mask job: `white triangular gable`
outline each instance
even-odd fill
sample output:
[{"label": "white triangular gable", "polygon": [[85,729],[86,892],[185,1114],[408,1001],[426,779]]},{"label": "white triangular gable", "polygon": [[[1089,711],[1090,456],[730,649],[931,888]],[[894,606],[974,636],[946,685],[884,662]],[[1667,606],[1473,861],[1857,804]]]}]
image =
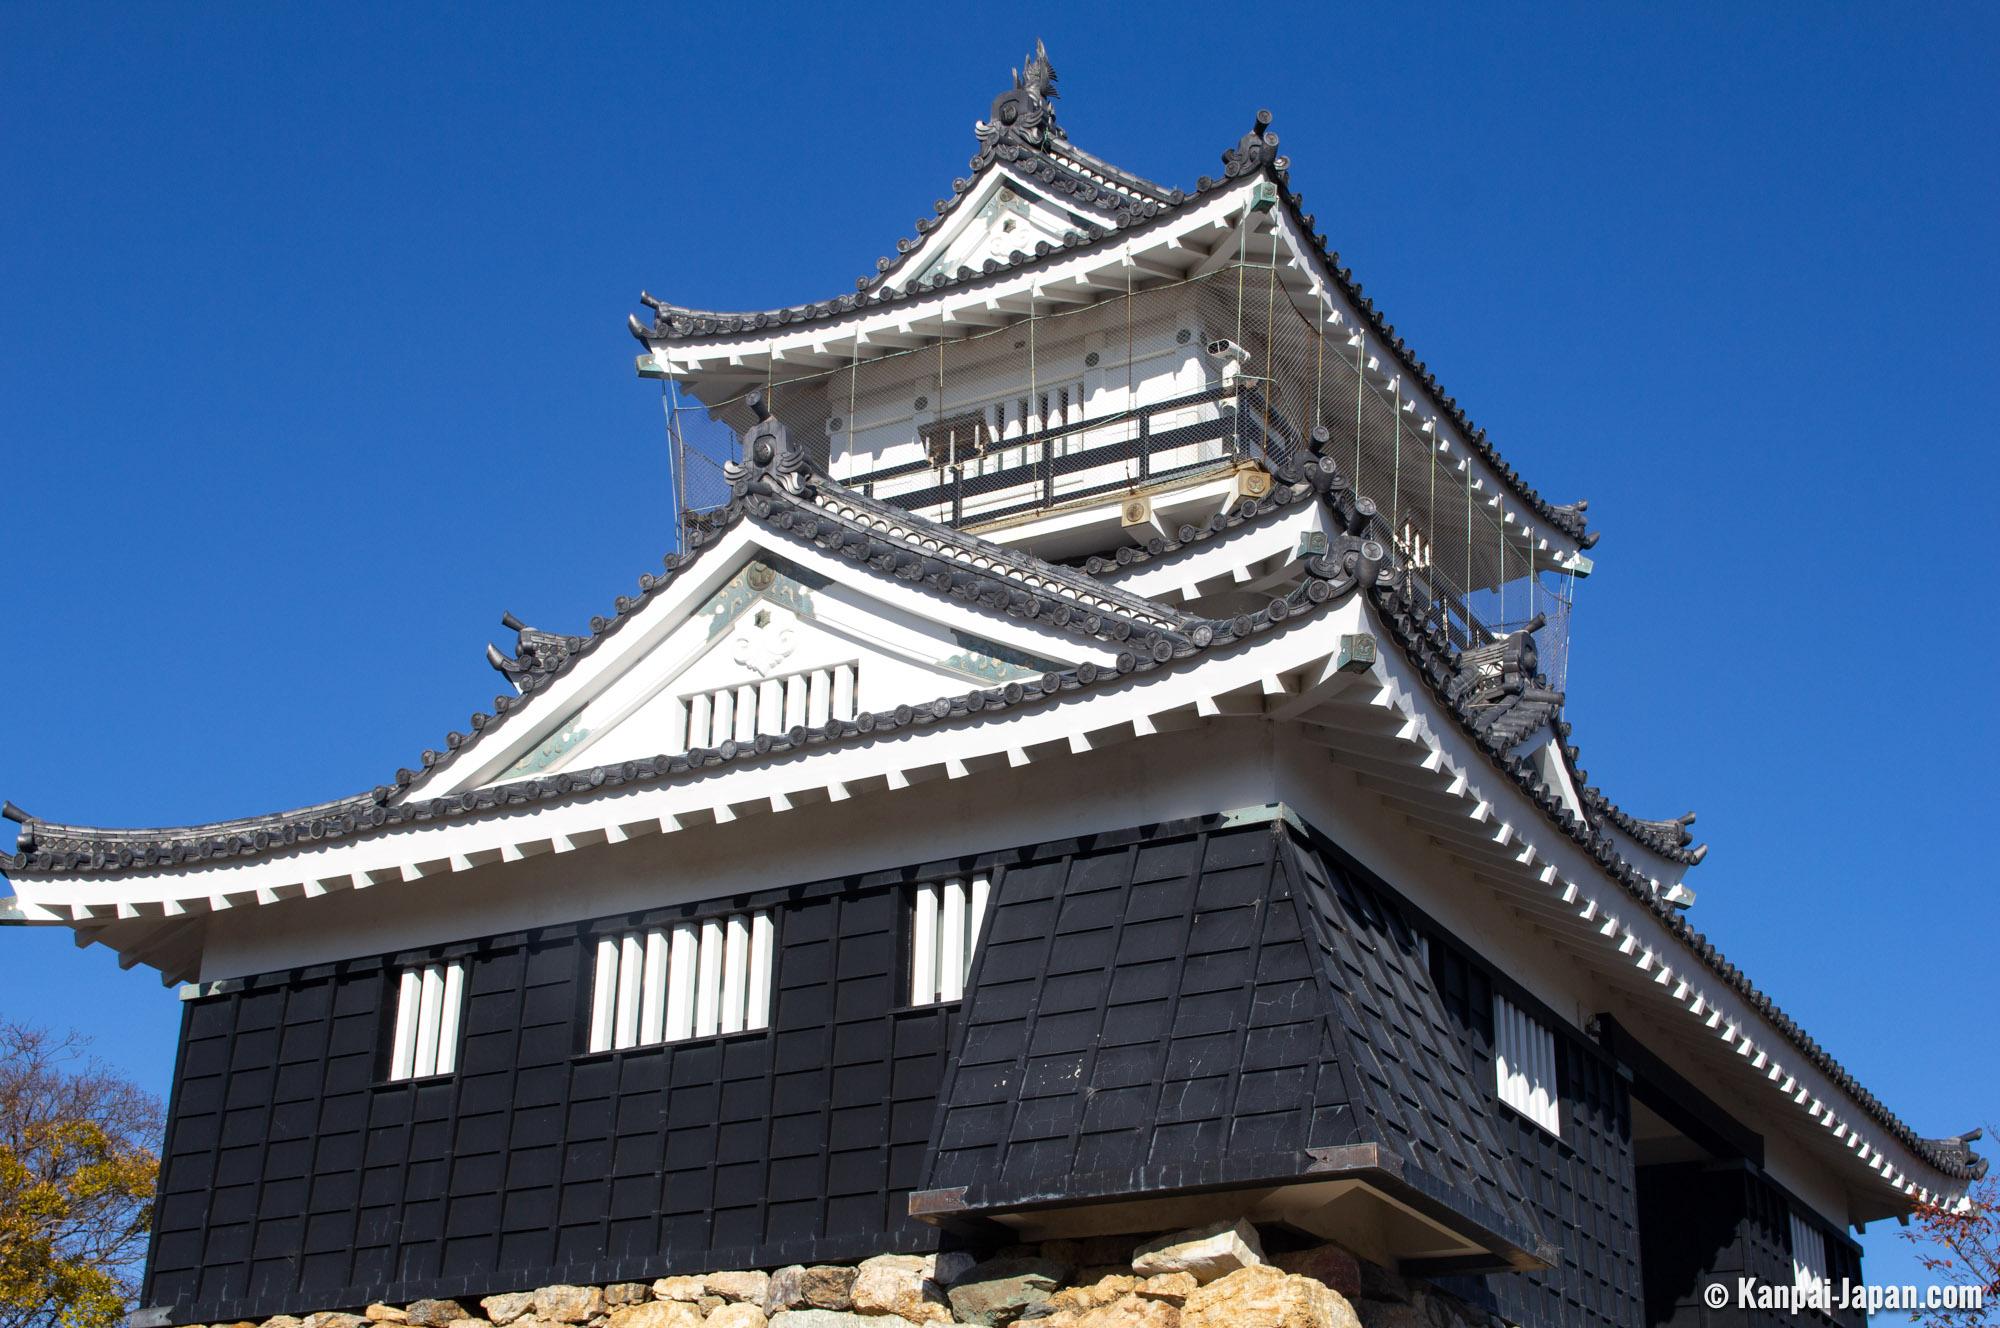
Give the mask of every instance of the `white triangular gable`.
[{"label": "white triangular gable", "polygon": [[991,170],[956,207],[947,222],[932,232],[889,284],[900,290],[925,281],[938,272],[955,273],[963,266],[978,271],[989,258],[1005,263],[1015,251],[1032,254],[1040,241],[1060,248],[1068,234],[1091,233],[1093,228],[1080,215],[1056,204],[1038,187],[1024,183],[1002,167]]},{"label": "white triangular gable", "polygon": [[507,723],[412,792],[430,796],[707,746],[919,703],[1111,657],[1107,647],[927,591],[745,523],[704,553],[699,563],[566,673],[531,692]]}]

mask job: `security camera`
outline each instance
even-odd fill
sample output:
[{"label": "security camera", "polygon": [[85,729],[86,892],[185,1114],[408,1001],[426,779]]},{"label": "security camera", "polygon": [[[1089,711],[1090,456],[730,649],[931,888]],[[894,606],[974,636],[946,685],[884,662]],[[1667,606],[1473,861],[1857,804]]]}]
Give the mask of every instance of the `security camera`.
[{"label": "security camera", "polygon": [[1227,339],[1216,339],[1209,342],[1206,349],[1209,356],[1239,367],[1247,363],[1250,358],[1249,353],[1234,342]]}]

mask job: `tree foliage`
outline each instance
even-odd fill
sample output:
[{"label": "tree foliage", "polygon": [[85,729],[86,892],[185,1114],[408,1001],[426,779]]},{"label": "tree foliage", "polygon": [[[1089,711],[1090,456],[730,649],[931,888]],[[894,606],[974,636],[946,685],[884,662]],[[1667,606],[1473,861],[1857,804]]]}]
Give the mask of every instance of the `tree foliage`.
[{"label": "tree foliage", "polygon": [[161,1115],[157,1101],[84,1054],[81,1038],[56,1036],[24,1025],[0,1021],[0,1328],[112,1328],[133,1298],[151,1216]]},{"label": "tree foliage", "polygon": [[1946,1285],[1983,1289],[1982,1302],[1976,1307],[1926,1311],[1919,1321],[1935,1328],[1979,1328],[2000,1323],[2000,1181],[1982,1178],[1969,1186],[1962,1202],[1925,1204],[1917,1209],[1905,1236],[1920,1245],[1919,1260]]}]

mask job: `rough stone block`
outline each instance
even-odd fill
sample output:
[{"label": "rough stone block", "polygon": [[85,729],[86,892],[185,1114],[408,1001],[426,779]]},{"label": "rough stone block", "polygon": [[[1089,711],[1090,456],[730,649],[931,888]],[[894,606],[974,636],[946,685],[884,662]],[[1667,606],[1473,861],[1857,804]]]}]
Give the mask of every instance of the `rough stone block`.
[{"label": "rough stone block", "polygon": [[952,1315],[941,1292],[931,1278],[935,1262],[931,1256],[890,1254],[868,1258],[857,1267],[850,1291],[851,1307],[859,1313],[896,1315],[914,1324],[951,1322]]},{"label": "rough stone block", "polygon": [[980,1263],[978,1258],[968,1251],[958,1250],[938,1253],[935,1257],[933,1277],[941,1286],[951,1286],[964,1279],[967,1274]]},{"label": "rough stone block", "polygon": [[611,1314],[608,1328],[701,1328],[706,1314],[699,1304],[682,1301],[650,1301],[643,1304],[621,1307]]},{"label": "rough stone block", "polygon": [[535,1295],[535,1315],[545,1322],[575,1324],[582,1324],[605,1309],[603,1293],[599,1287],[558,1284],[536,1289]]},{"label": "rough stone block", "polygon": [[998,1258],[974,1265],[953,1283],[947,1297],[956,1316],[962,1322],[994,1328],[1013,1322],[1027,1311],[1046,1302],[1061,1283],[1067,1271],[1062,1264],[1034,1258]]},{"label": "rough stone block", "polygon": [[517,1292],[485,1297],[479,1303],[491,1322],[504,1328],[523,1318],[533,1310],[535,1302],[535,1292]]},{"label": "rough stone block", "polygon": [[759,1305],[747,1303],[724,1304],[705,1319],[704,1328],[767,1328],[768,1319]]},{"label": "rough stone block", "polygon": [[[455,1321],[472,1317],[466,1309],[454,1300],[438,1299],[423,1299],[411,1303],[405,1308],[406,1322],[416,1328],[445,1328]],[[268,1320],[265,1328],[272,1328]]]},{"label": "rough stone block", "polygon": [[1198,1288],[1186,1301],[1181,1311],[1180,1328],[1363,1328],[1347,1298],[1316,1281],[1269,1266],[1251,1266],[1226,1275]]},{"label": "rough stone block", "polygon": [[1049,1317],[1033,1320],[1034,1328],[1179,1328],[1182,1312],[1170,1303],[1128,1292],[1106,1303],[1087,1309],[1061,1312]]},{"label": "rough stone block", "polygon": [[650,1287],[654,1299],[665,1301],[698,1302],[706,1293],[706,1279],[701,1276],[677,1276],[655,1280]]},{"label": "rough stone block", "polygon": [[1143,1276],[1172,1272],[1189,1272],[1203,1284],[1244,1268],[1259,1266],[1266,1262],[1256,1230],[1245,1220],[1212,1224],[1166,1235],[1137,1247],[1130,1262],[1134,1272]]},{"label": "rough stone block", "polygon": [[1190,1272],[1173,1272],[1150,1275],[1136,1288],[1137,1294],[1150,1298],[1163,1300],[1179,1306],[1200,1285]]},{"label": "rough stone block", "polygon": [[762,1306],[768,1291],[771,1275],[761,1271],[728,1271],[706,1274],[703,1279],[707,1293],[721,1297],[725,1302],[741,1302]]},{"label": "rough stone block", "polygon": [[1055,1314],[1083,1312],[1111,1304],[1139,1287],[1144,1279],[1124,1273],[1114,1273],[1100,1277],[1089,1283],[1065,1287],[1056,1291],[1049,1297],[1048,1310]]},{"label": "rough stone block", "polygon": [[837,1311],[846,1311],[853,1308],[852,1289],[857,1276],[856,1268],[837,1265],[815,1265],[804,1268],[799,1281],[800,1294],[804,1307]]}]

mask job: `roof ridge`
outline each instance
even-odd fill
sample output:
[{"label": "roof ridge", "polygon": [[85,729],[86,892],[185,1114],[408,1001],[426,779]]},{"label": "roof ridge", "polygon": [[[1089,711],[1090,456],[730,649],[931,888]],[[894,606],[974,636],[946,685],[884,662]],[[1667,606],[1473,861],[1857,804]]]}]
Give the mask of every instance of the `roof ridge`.
[{"label": "roof ridge", "polygon": [[[198,832],[204,842],[145,845],[142,852],[123,842],[149,832],[62,825],[92,841],[73,845],[44,842],[41,834],[58,826],[23,814],[22,852],[0,858],[0,865],[64,873],[106,872],[233,857],[415,821],[424,821],[639,782],[741,759],[754,758],[1040,700],[1062,692],[1089,688],[1248,639],[1337,602],[1363,581],[1382,575],[1386,556],[1379,543],[1356,539],[1341,554],[1311,559],[1311,577],[1259,610],[1225,619],[1193,619],[1184,639],[1104,633],[1122,645],[1108,666],[1089,661],[1027,681],[947,696],[816,727],[796,726],[783,733],[758,735],[755,740],[560,773],[425,798],[391,801],[382,787],[333,804],[175,829]],[[881,551],[834,535],[827,546],[854,562],[877,565]],[[989,601],[968,584],[974,578],[949,577],[945,592],[959,599]],[[252,824],[264,827],[264,835],[227,834]],[[1045,607],[1042,616],[1053,624],[1063,610]],[[777,514],[794,517],[804,509],[788,505]],[[1064,621],[1088,629],[1073,614]]]},{"label": "roof ridge", "polygon": [[[1741,996],[1875,1121],[1941,1173],[1958,1178],[1976,1178],[1985,1174],[1986,1160],[1972,1156],[1968,1147],[1953,1151],[1953,1140],[1937,1141],[1921,1136],[1870,1092],[1794,1020],[1653,889],[1649,878],[1620,854],[1609,836],[1569,810],[1528,761],[1510,754],[1493,739],[1478,738],[1487,757],[1638,902],[1647,909],[1711,971]],[[1462,711],[1452,692],[1451,646],[1432,625],[1419,623],[1414,606],[1398,585],[1374,588],[1374,602],[1431,689],[1463,721]]]},{"label": "roof ridge", "polygon": [[[1943,1175],[1979,1179],[1988,1163],[1969,1148],[1975,1134],[1934,1140],[1920,1135],[1875,1096],[1652,888],[1651,879],[1620,854],[1610,836],[1573,812],[1527,760],[1512,754],[1499,738],[1475,728],[1465,706],[1453,647],[1434,624],[1422,622],[1394,575],[1392,557],[1379,542],[1343,534],[1341,551],[1308,559],[1309,578],[1262,609],[1225,620],[1199,620],[1185,641],[1160,656],[1149,649],[1123,648],[1109,667],[1086,662],[1033,679],[832,722],[676,754],[622,762],[417,800],[386,801],[387,789],[258,819],[264,828],[244,834],[245,819],[193,827],[205,837],[164,843],[139,842],[147,832],[72,826],[31,818],[9,801],[0,812],[23,825],[15,855],[0,855],[0,869],[35,869],[61,874],[107,872],[224,859],[416,822],[425,822],[651,781],[677,774],[1046,700],[1067,691],[1088,689],[1244,640],[1342,601],[1355,589],[1367,593],[1399,648],[1492,764],[1713,973],[1745,999],[1871,1118]],[[779,466],[780,451],[746,446],[746,456],[764,458],[731,478],[749,488],[751,476],[798,475]],[[836,536],[828,546],[851,560],[877,566],[880,554],[866,538],[852,541]],[[950,594],[974,599],[970,573],[947,579]],[[61,828],[89,836],[85,841],[44,843],[41,834]],[[769,418],[760,422],[782,436],[783,424]],[[780,515],[803,510],[787,503]]]}]

